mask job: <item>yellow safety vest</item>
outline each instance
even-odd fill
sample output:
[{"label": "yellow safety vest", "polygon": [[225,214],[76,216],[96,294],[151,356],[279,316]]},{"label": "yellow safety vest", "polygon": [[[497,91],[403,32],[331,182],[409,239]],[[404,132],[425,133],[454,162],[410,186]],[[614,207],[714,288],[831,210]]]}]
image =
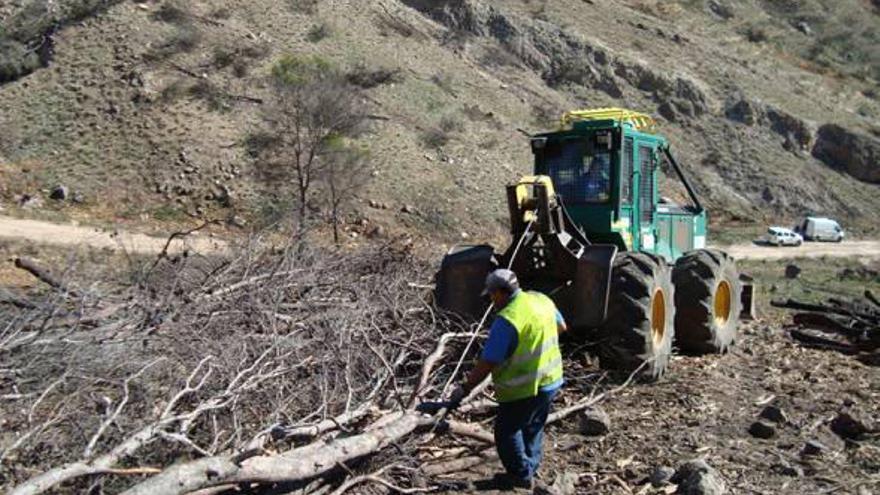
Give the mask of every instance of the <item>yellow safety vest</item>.
[{"label": "yellow safety vest", "polygon": [[562,359],[558,344],[556,308],[552,301],[542,293],[521,291],[497,315],[509,321],[516,331],[518,339],[517,347],[510,357],[493,370],[492,374],[496,393],[496,399],[500,402],[508,402],[536,396],[540,388],[560,380],[563,376]]}]

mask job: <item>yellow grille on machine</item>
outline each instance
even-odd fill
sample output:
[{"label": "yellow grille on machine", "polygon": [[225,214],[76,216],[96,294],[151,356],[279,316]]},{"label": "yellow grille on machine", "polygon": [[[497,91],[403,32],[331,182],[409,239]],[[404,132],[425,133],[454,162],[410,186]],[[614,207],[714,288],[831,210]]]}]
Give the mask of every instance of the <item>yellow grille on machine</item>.
[{"label": "yellow grille on machine", "polygon": [[632,125],[635,129],[643,132],[654,133],[656,128],[656,122],[650,115],[621,108],[600,108],[589,110],[575,110],[564,113],[561,119],[561,126],[565,128],[578,121],[613,120]]}]

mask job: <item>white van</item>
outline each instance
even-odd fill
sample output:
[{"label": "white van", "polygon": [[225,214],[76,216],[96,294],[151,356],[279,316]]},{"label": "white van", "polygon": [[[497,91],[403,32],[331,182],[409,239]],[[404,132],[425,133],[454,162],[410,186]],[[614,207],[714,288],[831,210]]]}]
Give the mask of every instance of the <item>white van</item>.
[{"label": "white van", "polygon": [[804,220],[795,230],[803,236],[805,240],[814,241],[824,241],[841,242],[845,235],[838,222],[832,219],[820,217],[806,217]]}]

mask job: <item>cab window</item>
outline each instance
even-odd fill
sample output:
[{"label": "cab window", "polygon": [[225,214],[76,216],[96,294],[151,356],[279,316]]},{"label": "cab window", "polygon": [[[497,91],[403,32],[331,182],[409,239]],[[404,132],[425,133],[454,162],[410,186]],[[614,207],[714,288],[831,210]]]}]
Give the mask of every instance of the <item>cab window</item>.
[{"label": "cab window", "polygon": [[611,191],[611,155],[609,151],[598,151],[591,154],[587,152],[586,147],[582,140],[569,140],[564,142],[548,143],[545,151],[544,158],[548,173],[551,177],[556,191],[568,204],[579,203],[604,203],[610,201]]}]

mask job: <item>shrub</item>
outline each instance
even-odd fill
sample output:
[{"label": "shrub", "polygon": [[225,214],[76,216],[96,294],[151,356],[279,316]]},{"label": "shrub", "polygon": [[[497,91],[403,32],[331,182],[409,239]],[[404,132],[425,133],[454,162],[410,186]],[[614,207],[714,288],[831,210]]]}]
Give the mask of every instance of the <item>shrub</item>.
[{"label": "shrub", "polygon": [[749,42],[756,43],[762,43],[768,41],[768,36],[765,30],[761,27],[749,26],[745,31],[744,35]]},{"label": "shrub", "polygon": [[268,45],[264,44],[246,44],[242,46],[227,46],[221,45],[214,47],[212,63],[216,68],[221,69],[232,66],[234,75],[239,78],[247,75],[252,60],[265,57],[268,52]]},{"label": "shrub", "polygon": [[402,80],[401,70],[397,68],[392,69],[383,67],[371,69],[365,63],[361,62],[354,67],[347,73],[346,77],[349,83],[362,88],[367,89],[390,83],[399,82]]},{"label": "shrub", "polygon": [[188,24],[184,24],[179,27],[168,41],[146,53],[143,57],[149,61],[157,61],[166,59],[178,53],[191,51],[199,45],[202,39],[202,34],[195,26]]},{"label": "shrub", "polygon": [[223,46],[214,46],[213,65],[218,68],[224,68],[234,63],[238,54],[236,50]]},{"label": "shrub", "polygon": [[448,143],[451,139],[449,133],[438,127],[430,127],[421,133],[421,141],[427,146],[433,148],[440,148]]},{"label": "shrub", "polygon": [[439,128],[445,132],[449,133],[454,132],[459,132],[464,129],[464,125],[459,119],[452,115],[447,115],[440,119]]},{"label": "shrub", "polygon": [[154,13],[154,18],[161,21],[176,24],[186,24],[191,22],[192,18],[192,13],[189,5],[188,4],[178,0],[171,0],[162,4],[158,10]]},{"label": "shrub", "polygon": [[338,70],[327,60],[318,56],[311,56],[303,57],[287,55],[280,58],[273,66],[271,70],[271,75],[275,82],[287,86],[296,87],[338,77]]},{"label": "shrub", "polygon": [[455,92],[453,88],[453,78],[449,74],[442,72],[438,72],[431,77],[431,81],[444,91],[453,96],[455,96]]},{"label": "shrub", "polygon": [[311,27],[306,35],[306,39],[312,43],[316,43],[322,40],[331,36],[333,32],[333,28],[332,25],[325,21],[316,24]]},{"label": "shrub", "polygon": [[201,79],[189,88],[189,94],[194,97],[202,100],[206,102],[211,110],[219,111],[220,110],[227,110],[230,108],[229,95],[212,83],[206,79]]},{"label": "shrub", "polygon": [[229,8],[225,7],[218,7],[210,13],[210,17],[217,19],[229,19],[231,16],[231,12]]},{"label": "shrub", "polygon": [[264,131],[259,131],[250,134],[245,138],[244,147],[249,156],[255,158],[260,156],[267,150],[277,145],[279,140],[278,136],[272,134]]},{"label": "shrub", "polygon": [[164,103],[170,103],[176,101],[186,93],[186,88],[181,80],[175,80],[161,90],[159,100]]},{"label": "shrub", "polygon": [[2,83],[15,80],[33,71],[41,66],[40,60],[36,53],[27,50],[25,46],[18,42],[13,40],[0,40],[0,83]]},{"label": "shrub", "polygon": [[287,0],[288,7],[294,12],[299,13],[304,13],[310,15],[316,14],[318,8],[319,0]]}]

